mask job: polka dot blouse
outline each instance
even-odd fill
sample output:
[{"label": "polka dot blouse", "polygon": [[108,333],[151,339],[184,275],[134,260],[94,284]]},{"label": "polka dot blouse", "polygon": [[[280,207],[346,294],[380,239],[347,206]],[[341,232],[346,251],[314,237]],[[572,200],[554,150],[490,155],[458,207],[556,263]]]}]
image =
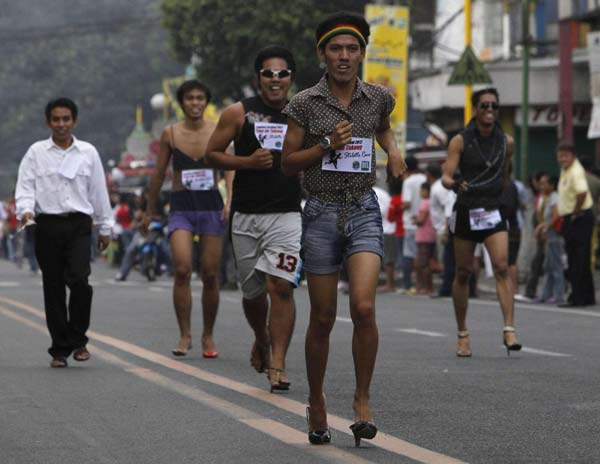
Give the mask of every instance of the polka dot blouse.
[{"label": "polka dot blouse", "polygon": [[[345,119],[353,124],[351,136],[373,139],[382,122],[393,110],[395,102],[388,90],[381,86],[364,82],[358,79],[355,91],[349,106],[345,109],[331,92],[327,84],[327,75],[324,75],[318,84],[295,95],[282,112],[306,130],[303,150],[317,145],[322,137],[330,135],[337,124]],[[346,202],[351,197],[356,199],[370,190],[375,183],[375,168],[368,173],[339,172],[322,170],[320,161],[304,170],[303,185],[308,194],[327,202]],[[375,147],[373,142],[373,148],[371,166],[376,166]]]}]

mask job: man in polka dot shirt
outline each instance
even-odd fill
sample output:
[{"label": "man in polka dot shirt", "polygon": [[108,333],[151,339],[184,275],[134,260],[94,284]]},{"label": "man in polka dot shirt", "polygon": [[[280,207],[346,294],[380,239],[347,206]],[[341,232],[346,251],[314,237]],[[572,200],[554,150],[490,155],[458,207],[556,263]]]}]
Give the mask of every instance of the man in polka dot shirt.
[{"label": "man in polka dot shirt", "polygon": [[375,182],[375,138],[388,155],[388,171],[392,177],[399,177],[406,168],[395,142],[389,117],[395,101],[386,88],[361,81],[358,77],[359,67],[364,58],[369,34],[369,25],[362,16],[349,13],[334,13],[318,25],[316,35],[318,56],[326,67],[326,73],[317,85],[301,92],[293,98],[283,112],[288,116],[288,129],[283,147],[282,171],[289,175],[304,171],[303,185],[309,196],[304,210],[301,252],[311,300],[311,316],[306,338],[306,359],[309,388],[309,441],[315,445],[330,442],[323,386],[329,343],[329,335],[336,319],[337,285],[340,266],[345,262],[349,278],[350,311],[354,326],[352,346],[357,382],[353,406],[356,421],[352,427],[357,446],[362,438],[373,438],[377,432],[369,407],[369,391],[378,345],[378,334],[375,318],[375,295],[383,250],[382,222],[377,199],[372,189]]}]

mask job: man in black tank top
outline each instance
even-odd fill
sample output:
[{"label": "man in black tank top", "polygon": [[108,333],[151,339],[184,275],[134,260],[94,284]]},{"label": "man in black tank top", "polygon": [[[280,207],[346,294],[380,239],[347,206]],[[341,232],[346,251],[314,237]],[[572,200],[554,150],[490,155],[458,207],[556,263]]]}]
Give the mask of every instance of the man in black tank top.
[{"label": "man in black tank top", "polygon": [[[469,277],[472,272],[473,259],[476,243],[483,243],[490,256],[496,281],[497,294],[504,320],[503,341],[508,353],[520,350],[521,346],[516,339],[514,325],[514,290],[508,271],[508,238],[506,221],[500,202],[500,196],[509,179],[509,168],[513,152],[513,138],[504,133],[498,123],[499,96],[496,88],[487,88],[474,93],[472,99],[475,115],[463,132],[455,136],[450,142],[442,180],[444,187],[457,191],[457,199],[449,227],[453,234],[456,263],[456,272],[452,292],[458,329],[458,345],[456,353],[458,357],[470,357],[471,353],[466,318],[469,290]],[[455,178],[456,171],[460,170],[460,179]]]},{"label": "man in black tank top", "polygon": [[[301,219],[300,214],[300,184],[297,177],[285,177],[281,171],[281,149],[287,128],[286,117],[280,112],[287,103],[287,94],[295,73],[295,63],[292,55],[286,48],[271,46],[260,51],[254,61],[260,95],[234,104],[224,110],[207,147],[207,159],[211,166],[235,171],[233,190],[231,231],[234,254],[238,268],[243,295],[242,304],[247,319],[256,336],[251,355],[251,364],[259,372],[267,371],[271,390],[288,390],[290,385],[285,370],[285,360],[295,321],[295,306],[292,289],[298,285],[301,265],[300,254]],[[232,141],[235,146],[235,157],[224,152]]]}]

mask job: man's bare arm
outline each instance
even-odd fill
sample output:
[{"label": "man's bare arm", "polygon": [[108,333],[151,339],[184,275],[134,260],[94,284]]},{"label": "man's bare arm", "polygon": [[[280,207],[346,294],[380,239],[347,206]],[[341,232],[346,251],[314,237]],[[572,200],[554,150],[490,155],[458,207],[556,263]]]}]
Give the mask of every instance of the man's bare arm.
[{"label": "man's bare arm", "polygon": [[251,156],[236,156],[232,153],[227,153],[227,148],[230,144],[238,135],[244,123],[244,114],[243,105],[239,102],[232,105],[223,111],[216,128],[211,137],[208,143],[206,151],[206,162],[212,167],[226,170],[247,169],[255,169],[259,170],[271,168],[273,163],[273,156],[270,150],[260,148],[254,152]]}]

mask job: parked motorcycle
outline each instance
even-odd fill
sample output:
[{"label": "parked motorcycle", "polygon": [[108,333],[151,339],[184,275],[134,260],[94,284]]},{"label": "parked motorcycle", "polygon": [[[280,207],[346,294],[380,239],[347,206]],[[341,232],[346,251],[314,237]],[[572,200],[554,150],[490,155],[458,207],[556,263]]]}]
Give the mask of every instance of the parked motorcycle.
[{"label": "parked motorcycle", "polygon": [[146,276],[149,281],[154,281],[160,272],[160,264],[159,260],[161,243],[164,240],[163,225],[160,221],[151,221],[148,227],[148,233],[142,242],[139,254],[140,269],[142,274]]}]

